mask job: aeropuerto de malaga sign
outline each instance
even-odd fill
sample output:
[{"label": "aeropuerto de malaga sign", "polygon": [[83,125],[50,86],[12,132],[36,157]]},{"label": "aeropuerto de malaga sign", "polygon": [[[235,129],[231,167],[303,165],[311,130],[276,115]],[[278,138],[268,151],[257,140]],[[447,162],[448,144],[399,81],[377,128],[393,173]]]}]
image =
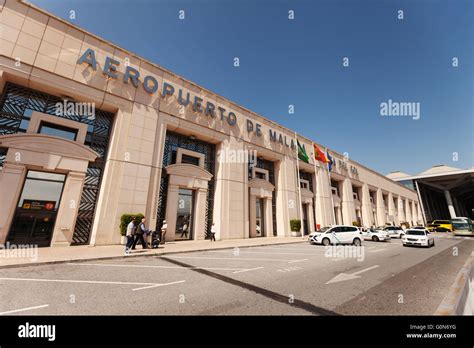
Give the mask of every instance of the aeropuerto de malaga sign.
[{"label": "aeropuerto de malaga sign", "polygon": [[[206,116],[214,118],[219,117],[221,121],[225,120],[231,126],[235,126],[237,122],[236,114],[220,106],[216,106],[214,103],[207,101],[205,105],[203,99],[196,95],[192,99],[189,92],[184,93],[182,88],[179,87],[177,100],[179,104],[187,107],[191,106],[194,112],[202,113]],[[159,92],[159,82],[153,75],[140,76],[140,72],[135,68],[127,64],[123,73],[123,82],[127,84],[131,82],[135,88],[142,87],[147,93],[152,94]],[[107,55],[103,66],[102,73],[106,76],[111,78],[118,79],[120,62]],[[279,143],[290,148],[295,149],[296,145],[293,137],[289,138],[285,135],[269,128],[269,137],[270,141]],[[96,54],[93,49],[89,48],[78,59],[77,64],[87,63],[94,71],[97,71],[97,65]],[[260,137],[263,133],[261,129],[262,125],[252,120],[246,119],[246,126],[247,132],[252,133]],[[167,82],[163,82],[160,94],[162,98],[166,98],[175,94],[176,92],[175,86]]]}]

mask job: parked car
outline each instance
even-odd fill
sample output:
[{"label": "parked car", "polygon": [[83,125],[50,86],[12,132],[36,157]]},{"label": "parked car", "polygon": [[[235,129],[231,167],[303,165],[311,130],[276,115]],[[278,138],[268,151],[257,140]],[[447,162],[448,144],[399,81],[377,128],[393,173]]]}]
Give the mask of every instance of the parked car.
[{"label": "parked car", "polygon": [[435,231],[440,232],[451,232],[453,231],[453,227],[450,221],[448,220],[434,220],[429,224],[427,226],[427,230],[431,232]]},{"label": "parked car", "polygon": [[362,243],[362,237],[358,228],[354,226],[336,225],[324,231],[313,233],[310,239],[310,244],[321,244],[325,246],[332,244],[353,244],[359,247]]},{"label": "parked car", "polygon": [[474,236],[474,231],[472,227],[472,225],[470,225],[468,221],[464,220],[458,220],[452,219],[451,221],[453,226],[454,232],[453,230],[453,235],[458,236]]},{"label": "parked car", "polygon": [[327,230],[331,228],[331,226],[327,226],[320,228],[320,230],[319,231],[315,231],[311,232],[308,236],[308,241],[310,241],[310,244],[314,244],[311,241],[312,237],[318,234],[326,232]]},{"label": "parked car", "polygon": [[369,229],[365,232],[360,232],[364,239],[365,240],[371,240],[376,242],[381,241],[387,241],[391,239],[391,238],[388,231],[374,229],[372,228],[370,229]]},{"label": "parked car", "polygon": [[402,242],[403,246],[421,246],[430,247],[435,245],[435,241],[433,235],[428,231],[420,229],[409,229],[402,238]]},{"label": "parked car", "polygon": [[402,237],[405,233],[405,232],[401,227],[395,226],[388,226],[384,228],[384,231],[387,231],[392,238],[402,238]]}]

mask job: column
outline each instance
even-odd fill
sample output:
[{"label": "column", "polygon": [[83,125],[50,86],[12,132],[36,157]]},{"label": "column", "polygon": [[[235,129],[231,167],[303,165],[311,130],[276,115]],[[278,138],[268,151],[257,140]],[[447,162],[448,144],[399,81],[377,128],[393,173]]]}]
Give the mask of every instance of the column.
[{"label": "column", "polygon": [[407,199],[405,201],[405,208],[406,220],[410,225],[411,228],[413,225],[413,221],[414,219],[412,217],[412,211],[410,205],[410,201],[411,200]]},{"label": "column", "polygon": [[70,172],[67,176],[64,186],[59,209],[55,224],[51,245],[52,246],[71,245],[73,234],[82,193],[83,184],[85,179],[85,173],[75,172]]},{"label": "column", "polygon": [[386,221],[385,220],[385,209],[382,190],[378,187],[376,194],[376,205],[377,221],[379,226],[381,226],[385,225]]},{"label": "column", "polygon": [[413,201],[411,201],[411,208],[413,225],[417,225],[417,211],[415,206],[415,202]]},{"label": "column", "polygon": [[20,195],[26,173],[26,168],[22,165],[13,164],[5,162],[2,170],[0,173],[0,199],[1,203],[0,216],[0,244],[4,244],[6,241],[11,222],[16,209],[16,205]]},{"label": "column", "polygon": [[264,200],[264,206],[265,210],[264,221],[265,236],[268,237],[273,237],[273,225],[272,204],[272,198],[267,196]]},{"label": "column", "polygon": [[404,202],[401,197],[402,196],[398,196],[398,213],[399,223],[402,222],[406,222],[406,220],[404,208]]},{"label": "column", "polygon": [[394,203],[393,193],[389,192],[388,197],[388,212],[390,223],[398,225],[398,220]]},{"label": "column", "polygon": [[321,225],[321,227],[331,225],[335,223],[334,210],[331,196],[332,194],[330,186],[329,176],[326,170],[322,168],[318,168],[316,175],[316,209],[317,223]]},{"label": "column", "polygon": [[343,189],[342,190],[342,197],[341,199],[343,220],[345,225],[349,225],[352,226],[352,222],[356,220],[355,215],[355,209],[353,196],[352,185],[350,179],[345,178],[342,185]]},{"label": "column", "polygon": [[370,194],[369,189],[367,183],[364,183],[362,187],[361,207],[362,213],[362,219],[365,227],[369,227],[373,225],[374,224],[372,211],[372,207],[370,201]]},{"label": "column", "polygon": [[309,229],[308,227],[308,233],[310,233],[316,229],[314,221],[313,208],[313,204],[311,203],[309,203],[306,205],[308,220]]},{"label": "column", "polygon": [[[166,208],[166,216],[167,230],[165,240],[168,241],[174,241],[175,237],[176,228],[177,212],[178,204],[179,188],[178,186],[169,184],[168,187],[167,199]],[[194,228],[196,231],[196,218],[194,218]]]},{"label": "column", "polygon": [[196,203],[194,211],[195,216],[194,219],[194,240],[204,240],[206,236],[206,228],[205,230],[206,222],[206,203],[207,189],[203,188],[200,188],[195,191],[196,197],[195,201]]},{"label": "column", "polygon": [[454,207],[451,197],[450,191],[449,190],[445,190],[444,192],[446,199],[448,207],[448,208],[450,215],[451,218],[455,218],[456,217],[456,213]]},{"label": "column", "polygon": [[249,220],[250,224],[249,229],[249,234],[250,238],[255,237],[256,237],[256,196],[254,195],[250,195],[249,208]]}]

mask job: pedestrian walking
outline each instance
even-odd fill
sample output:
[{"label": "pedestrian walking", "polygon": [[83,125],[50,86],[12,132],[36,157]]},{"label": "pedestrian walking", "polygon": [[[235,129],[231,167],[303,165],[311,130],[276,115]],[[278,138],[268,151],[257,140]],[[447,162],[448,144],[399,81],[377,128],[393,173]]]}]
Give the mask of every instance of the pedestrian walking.
[{"label": "pedestrian walking", "polygon": [[167,230],[167,224],[165,219],[163,222],[163,224],[161,228],[161,244],[165,244],[165,238]]},{"label": "pedestrian walking", "polygon": [[129,224],[127,225],[126,236],[127,240],[125,250],[125,255],[126,255],[130,254],[132,245],[133,245],[134,239],[134,235],[136,227],[135,225],[136,221],[136,217],[133,217]]},{"label": "pedestrian walking", "polygon": [[216,231],[215,223],[212,223],[211,230],[211,242],[214,241],[216,241],[215,237]]},{"label": "pedestrian walking", "polygon": [[141,221],[141,222],[137,228],[135,234],[135,238],[133,243],[132,250],[134,250],[138,241],[140,241],[143,249],[147,249],[148,247],[144,237],[148,232],[149,231],[145,228],[145,224],[146,220],[144,217]]},{"label": "pedestrian walking", "polygon": [[181,238],[183,238],[184,235],[187,239],[188,237],[188,226],[186,222],[185,222],[182,228]]}]

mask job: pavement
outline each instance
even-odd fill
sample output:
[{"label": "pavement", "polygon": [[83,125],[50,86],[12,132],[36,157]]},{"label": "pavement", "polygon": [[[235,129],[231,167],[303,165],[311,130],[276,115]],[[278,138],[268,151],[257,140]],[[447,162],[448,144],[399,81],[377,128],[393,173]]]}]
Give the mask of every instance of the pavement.
[{"label": "pavement", "polygon": [[142,249],[139,243],[136,248],[130,255],[124,256],[124,245],[90,246],[62,246],[42,248],[16,249],[8,250],[0,249],[0,268],[11,267],[27,266],[43,264],[67,262],[83,260],[96,260],[129,257],[161,255],[172,253],[177,253],[208,250],[267,245],[275,245],[302,242],[302,237],[259,237],[261,238],[234,239],[211,242],[209,240],[189,241],[167,242],[156,249]]},{"label": "pavement", "polygon": [[[326,248],[293,238],[279,245],[274,238],[265,245],[234,246],[237,241],[216,242],[211,249],[199,251],[158,253],[150,256],[122,257],[94,260],[76,260],[53,264],[0,268],[0,315],[137,315],[345,315],[349,314],[360,315],[432,315],[444,298],[459,271],[474,249],[474,238],[465,237],[461,239],[436,236],[436,244],[433,248],[403,247],[399,239],[383,242],[366,241],[356,253],[350,248]],[[265,240],[248,240],[248,243],[264,244]]]}]

